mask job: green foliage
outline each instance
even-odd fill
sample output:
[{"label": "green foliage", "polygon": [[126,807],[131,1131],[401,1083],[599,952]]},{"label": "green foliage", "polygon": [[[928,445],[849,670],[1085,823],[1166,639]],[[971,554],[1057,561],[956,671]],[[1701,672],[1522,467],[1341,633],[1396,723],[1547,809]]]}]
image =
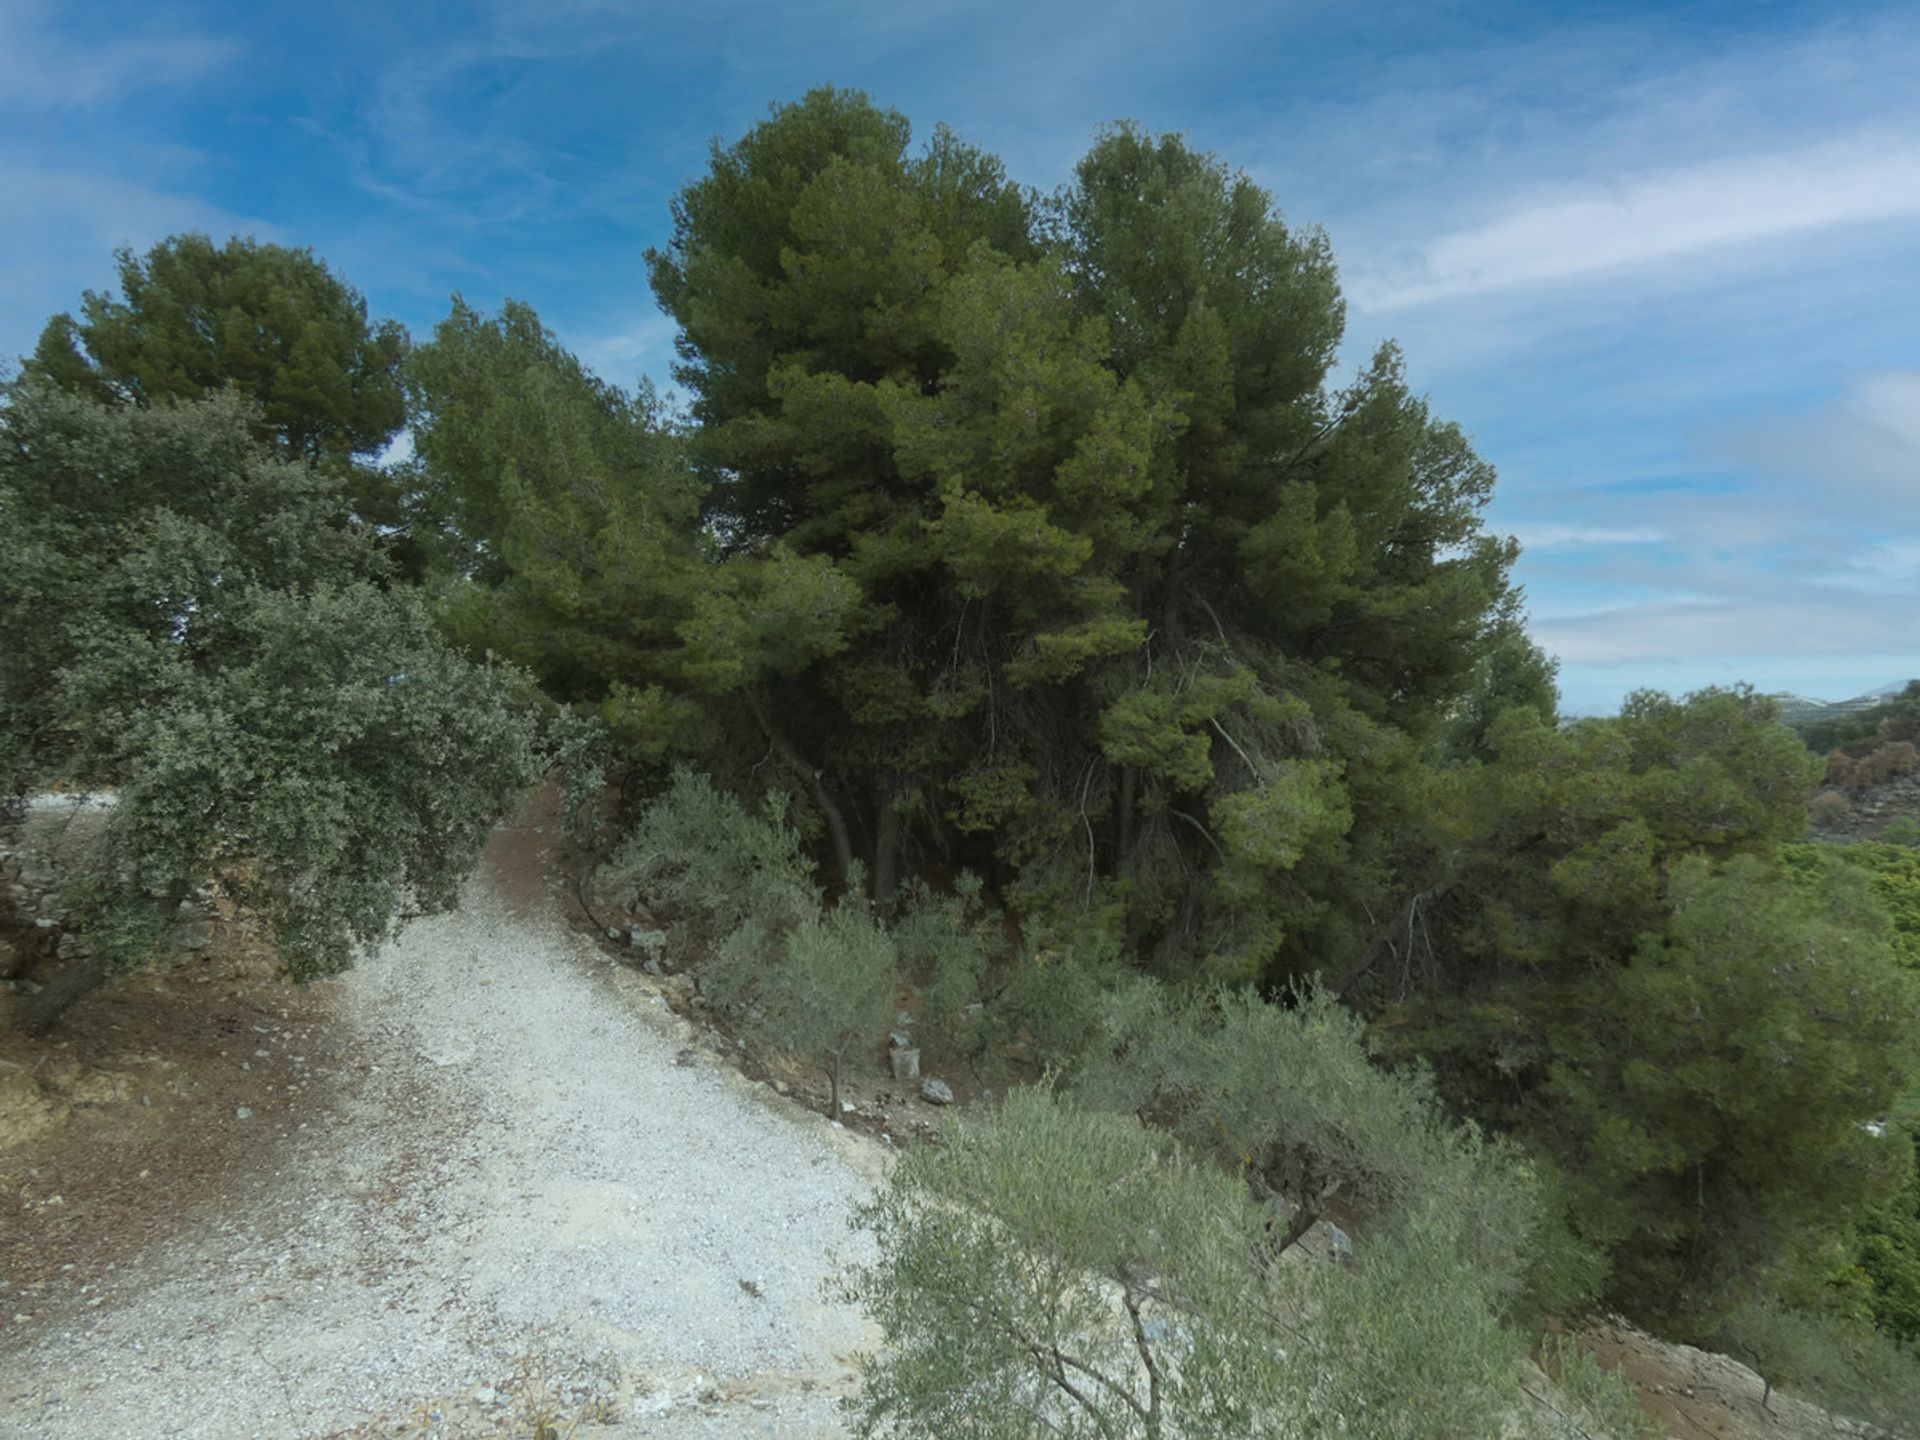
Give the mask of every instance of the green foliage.
[{"label": "green foliage", "polygon": [[[1449,1099],[1487,1124],[1517,1134],[1549,1162],[1558,1204],[1593,1256],[1615,1266],[1607,1297],[1639,1315],[1712,1314],[1724,1288],[1778,1264],[1809,1235],[1835,1232],[1810,1220],[1817,1207],[1865,1203],[1886,1178],[1842,1143],[1885,1102],[1862,1077],[1909,1067],[1880,1007],[1909,1004],[1885,957],[1886,934],[1863,885],[1842,885],[1816,897],[1765,858],[1800,836],[1819,765],[1777,721],[1773,701],[1743,689],[1702,691],[1679,701],[1647,692],[1631,697],[1618,717],[1553,727],[1529,711],[1509,711],[1488,726],[1478,757],[1436,787],[1436,807],[1452,818],[1426,894],[1445,897],[1384,927],[1379,961],[1349,970],[1349,994],[1374,989],[1383,1039],[1392,1054],[1428,1057]],[[1753,948],[1730,955],[1701,926],[1721,915]],[[1786,963],[1791,945],[1806,945],[1822,964]],[[1569,1279],[1588,1267],[1570,1252],[1554,1268]],[[1781,1055],[1798,1057],[1784,1086]]]},{"label": "green foliage", "polygon": [[1763,1300],[1744,1306],[1729,1316],[1713,1338],[1715,1345],[1749,1362],[1769,1383],[1821,1406],[1836,1415],[1870,1423],[1891,1437],[1920,1437],[1920,1358],[1863,1326]]},{"label": "green foliage", "polygon": [[331,463],[341,470],[351,511],[369,523],[390,528],[404,522],[397,488],[387,475],[356,459],[376,455],[400,429],[406,416],[400,372],[408,344],[404,330],[393,320],[370,322],[363,297],[309,251],[235,237],[218,247],[205,235],[183,234],[158,243],[142,257],[125,248],[116,253],[119,291],[87,291],[78,313],[53,316],[23,369],[24,377],[101,403],[149,406],[204,398],[231,387],[252,404],[252,429],[284,458]]},{"label": "green foliage", "polygon": [[1825,888],[1841,870],[1858,870],[1870,877],[1872,890],[1885,910],[1890,923],[1892,948],[1901,964],[1920,971],[1920,854],[1910,847],[1893,843],[1864,842],[1845,845],[1804,845],[1783,847],[1780,853],[1781,863],[1810,889]]},{"label": "green foliage", "polygon": [[1248,992],[1222,991],[1177,1004],[1156,988],[1135,991],[1110,1008],[1100,1056],[1089,1061],[1078,1087],[1101,1107],[1126,1110],[1166,1126],[1189,1147],[1248,1179],[1255,1193],[1280,1201],[1289,1219],[1283,1244],[1299,1239],[1335,1199],[1384,1228],[1414,1220],[1478,1274],[1487,1294],[1506,1304],[1518,1295],[1532,1249],[1539,1204],[1529,1172],[1512,1148],[1450,1122],[1424,1074],[1393,1074],[1371,1062],[1362,1022],[1327,993],[1308,988],[1277,1005]]},{"label": "green foliage", "polygon": [[368,322],[365,300],[308,251],[234,237],[218,248],[204,235],[183,234],[157,244],[142,258],[125,249],[116,253],[119,292],[86,292],[78,320],[64,313],[51,319],[23,373],[99,401],[153,404],[203,398],[229,386],[254,403],[258,420],[284,455],[302,459],[368,454],[380,450],[402,426],[404,415],[399,369],[407,341],[395,321]]},{"label": "green foliage", "polygon": [[1914,1151],[1914,1162],[1903,1187],[1856,1222],[1856,1236],[1849,1268],[1841,1282],[1856,1281],[1865,1287],[1863,1312],[1877,1330],[1920,1356],[1920,1120],[1910,1102],[1904,1112],[1884,1124],[1889,1144],[1904,1143]]},{"label": "green foliage", "polygon": [[1920,818],[1912,815],[1900,815],[1881,828],[1879,838],[1883,843],[1910,848],[1920,848]]},{"label": "green foliage", "polygon": [[[915,151],[905,119],[849,92],[822,90],[773,110],[676,199],[672,243],[649,257],[656,294],[678,322],[708,529],[727,554],[680,631],[684,680],[723,713],[746,712],[812,794],[845,854],[859,837],[883,903],[913,857],[1006,875],[1001,896],[1042,928],[1111,931],[1169,965],[1235,979],[1312,967],[1340,951],[1393,891],[1396,856],[1426,825],[1415,773],[1421,749],[1501,697],[1539,701],[1546,667],[1518,635],[1506,575],[1514,548],[1479,528],[1492,471],[1408,389],[1391,350],[1337,394],[1327,384],[1343,315],[1325,239],[1288,230],[1258,187],[1174,139],[1121,128],[1102,135],[1059,200],[1039,207],[990,158],[942,131]],[[788,643],[772,625],[795,615],[806,644]]]},{"label": "green foliage", "polygon": [[863,895],[852,894],[823,914],[806,915],[778,945],[753,955],[750,980],[732,989],[746,1025],[774,1048],[822,1063],[830,1078],[829,1114],[838,1119],[838,1085],[847,1058],[861,1049],[874,1046],[886,1030],[898,995],[898,958],[892,939],[871,912]]},{"label": "green foliage", "polygon": [[904,975],[916,983],[922,1001],[915,1041],[928,1058],[972,1058],[987,1040],[987,1028],[981,1018],[988,971],[1007,949],[1002,917],[982,903],[980,880],[963,873],[951,894],[941,894],[917,879],[909,887],[891,927]]},{"label": "green foliage", "polygon": [[829,1113],[838,1118],[838,1086],[846,1060],[863,1046],[877,1043],[894,1011],[901,961],[894,941],[857,893],[825,912],[813,868],[777,799],[756,815],[701,775],[680,767],[663,794],[648,804],[596,879],[596,891],[636,908],[660,907],[696,923],[708,943],[700,963],[706,995],[764,1047],[818,1063],[831,1081]]},{"label": "green foliage", "polygon": [[818,912],[823,897],[800,841],[776,799],[760,814],[750,813],[736,798],[717,789],[710,778],[682,767],[675,770],[665,791],[641,810],[636,823],[595,879],[596,893],[632,908],[663,908],[695,920],[708,940],[717,943],[746,927],[766,936],[788,930]]},{"label": "green foliage", "polygon": [[0,624],[11,637],[0,671],[0,751],[11,759],[10,783],[115,787],[121,799],[73,899],[75,915],[99,955],[120,966],[147,958],[191,889],[214,877],[271,919],[283,959],[300,976],[332,971],[385,934],[402,903],[447,907],[496,817],[537,774],[536,733],[522,676],[460,659],[439,641],[417,597],[388,587],[386,562],[365,535],[340,524],[345,501],[333,473],[272,457],[254,439],[257,416],[234,395],[150,408],[109,408],[32,381],[16,386],[0,419]]},{"label": "green foliage", "polygon": [[1674,866],[1665,933],[1645,935],[1628,967],[1600,974],[1584,989],[1586,1026],[1562,1037],[1546,1096],[1554,1107],[1552,1139],[1588,1200],[1575,1219],[1589,1235],[1613,1248],[1616,1287],[1642,1314],[1707,1315],[1741,1282],[1770,1267],[1830,1271],[1836,1259],[1835,1218],[1857,1215],[1904,1178],[1907,1158],[1865,1128],[1917,1079],[1912,1034],[1920,1018],[1920,985],[1890,957],[1885,924],[1863,874],[1841,868],[1811,889],[1756,858],[1739,856],[1717,865],[1699,856]]},{"label": "green foliage", "polygon": [[1090,1112],[1039,1089],[1012,1093],[994,1124],[963,1124],[945,1145],[912,1150],[855,1222],[875,1238],[875,1260],[848,1273],[848,1295],[871,1311],[888,1343],[868,1361],[852,1409],[857,1433],[937,1437],[1192,1437],[1279,1433],[1313,1438],[1361,1432],[1391,1440],[1495,1433],[1513,1391],[1515,1349],[1492,1321],[1474,1276],[1433,1232],[1418,1227],[1382,1236],[1359,1267],[1275,1261],[1262,1212],[1236,1180],[1123,1117]]},{"label": "green foliage", "polygon": [[694,524],[700,491],[685,467],[683,448],[648,390],[631,396],[587,373],[524,304],[508,301],[497,318],[486,319],[456,297],[451,314],[407,360],[415,455],[409,470],[416,535],[430,557],[443,591],[443,618],[454,635],[473,649],[490,648],[529,666],[557,698],[593,704],[625,755],[652,761],[685,746],[702,713],[679,683],[677,626],[691,622],[695,605],[711,584]]},{"label": "green foliage", "polygon": [[1003,1043],[1016,1045],[1030,1063],[1046,1070],[1064,1071],[1076,1066],[1098,1035],[1102,1016],[1115,996],[1131,990],[1137,981],[1107,936],[1095,935],[1028,948],[1013,961],[989,1017],[992,1035]]}]

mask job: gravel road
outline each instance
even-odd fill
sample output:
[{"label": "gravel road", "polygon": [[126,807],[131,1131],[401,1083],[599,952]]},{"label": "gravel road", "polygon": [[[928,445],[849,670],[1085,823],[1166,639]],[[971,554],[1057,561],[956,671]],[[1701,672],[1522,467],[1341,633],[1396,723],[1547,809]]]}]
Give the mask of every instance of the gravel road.
[{"label": "gravel road", "polygon": [[[841,1435],[834,1402],[850,1385],[850,1357],[871,1342],[860,1316],[827,1295],[835,1260],[856,1250],[846,1217],[880,1172],[876,1148],[752,1084],[714,1059],[640,976],[607,962],[542,905],[517,914],[483,877],[454,914],[416,922],[378,956],[336,983],[335,1067],[344,1094],[275,1130],[262,1123],[255,1156],[219,1210],[119,1275],[111,1294],[83,1299],[0,1360],[0,1436],[44,1439],[532,1435],[536,1413],[551,1408],[592,1438]],[[305,1044],[267,1033],[260,1045]]]}]

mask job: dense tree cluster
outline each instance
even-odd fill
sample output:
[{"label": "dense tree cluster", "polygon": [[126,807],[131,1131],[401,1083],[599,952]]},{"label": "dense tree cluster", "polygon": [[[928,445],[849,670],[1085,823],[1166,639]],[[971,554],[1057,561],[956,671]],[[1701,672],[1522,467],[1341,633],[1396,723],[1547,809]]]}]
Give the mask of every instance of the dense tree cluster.
[{"label": "dense tree cluster", "polygon": [[[1364,1335],[1385,1306],[1426,1306],[1432,1333],[1400,1336],[1454,1416],[1496,1409],[1503,1321],[1605,1301],[1697,1335],[1724,1321],[1789,1353],[1782,1314],[1913,1339],[1912,1129],[1902,1105],[1920,1078],[1910,850],[1880,845],[1837,859],[1799,844],[1823,765],[1750,689],[1631,697],[1617,717],[1561,723],[1550,664],[1523,633],[1512,542],[1482,524],[1494,472],[1411,388],[1391,346],[1336,378],[1344,309],[1325,237],[1287,225],[1258,186],[1179,140],[1123,126],[1102,133],[1060,193],[1042,198],[944,129],[917,148],[902,116],[826,89],[774,110],[681,192],[649,280],[678,329],[683,412],[595,377],[519,302],[490,317],[463,303],[413,348],[307,252],[185,237],[121,262],[120,291],[54,320],[0,415],[0,621],[28,640],[0,658],[8,781],[116,783],[125,800],[89,892],[104,955],[133,959],[197,876],[253,886],[298,967],[325,970],[382,930],[402,890],[443,901],[488,821],[537,767],[533,686],[613,789],[594,902],[648,907],[685,927],[711,997],[741,1028],[829,1073],[878,1044],[901,997],[955,1064],[1056,1082],[944,1156],[917,1161],[868,1216],[883,1256],[858,1282],[903,1346],[872,1378],[866,1419],[925,1433],[1155,1433],[1177,1405],[1217,1418],[1328,1404],[1312,1359],[1273,1369],[1276,1317],[1321,1314]],[[1276,1261],[1336,1206],[1376,1228],[1379,1260],[1350,1280],[1292,1280]],[[994,1429],[932,1401],[980,1286],[1006,1299],[1005,1326],[967,1332],[971,1393],[1002,1399],[1030,1428]],[[1910,758],[1916,688],[1888,703],[1834,763],[1850,775]],[[1339,1404],[1377,1409],[1411,1371],[1366,1373],[1330,1321],[1305,1343],[1360,1387]],[[1106,1382],[1031,1371],[1034,1349],[1086,1344],[1115,1365]],[[405,464],[369,464],[405,417],[414,443]]]}]

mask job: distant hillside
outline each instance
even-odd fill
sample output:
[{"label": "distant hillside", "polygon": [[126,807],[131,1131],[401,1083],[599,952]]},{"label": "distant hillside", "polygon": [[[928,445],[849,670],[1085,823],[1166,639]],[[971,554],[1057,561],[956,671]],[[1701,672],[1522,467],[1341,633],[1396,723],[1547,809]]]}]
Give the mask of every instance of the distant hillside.
[{"label": "distant hillside", "polygon": [[1881,687],[1844,700],[1828,701],[1788,692],[1779,692],[1770,696],[1780,705],[1782,722],[1797,728],[1814,721],[1833,721],[1877,707],[1904,690],[1909,682],[1895,681]]}]

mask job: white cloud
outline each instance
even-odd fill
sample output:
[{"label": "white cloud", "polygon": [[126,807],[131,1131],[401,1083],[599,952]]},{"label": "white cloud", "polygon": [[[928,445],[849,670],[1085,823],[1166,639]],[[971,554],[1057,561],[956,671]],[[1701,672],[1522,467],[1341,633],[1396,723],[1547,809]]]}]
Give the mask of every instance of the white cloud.
[{"label": "white cloud", "polygon": [[664,313],[654,312],[642,316],[619,330],[585,337],[575,348],[578,358],[598,376],[615,384],[626,385],[641,373],[649,375],[664,386],[673,356],[672,347],[677,328],[674,321]]},{"label": "white cloud", "polygon": [[235,233],[277,239],[275,229],[186,195],[171,193],[114,176],[80,171],[11,167],[0,161],[0,191],[10,202],[0,208],[0,338],[0,354],[30,348],[44,321],[55,311],[76,307],[83,289],[107,287],[113,277],[111,252],[123,243],[140,250],[173,233],[201,230],[218,238]]},{"label": "white cloud", "polygon": [[1544,522],[1532,523],[1522,522],[1503,527],[1516,538],[1525,550],[1606,546],[1659,544],[1671,538],[1666,531],[1652,527],[1622,527]]},{"label": "white cloud", "polygon": [[44,7],[26,2],[0,6],[0,106],[54,110],[91,106],[138,89],[187,85],[234,59],[239,48],[229,41],[207,35],[150,33],[103,39],[93,35],[73,42],[51,34]]},{"label": "white cloud", "polygon": [[1536,642],[1568,664],[1596,666],[1686,660],[1710,665],[1754,657],[1843,657],[1864,652],[1898,653],[1915,649],[1910,617],[1839,595],[1810,590],[1774,599],[1755,597],[1704,602],[1656,603],[1534,622],[1530,628]]},{"label": "white cloud", "polygon": [[[1857,379],[1838,401],[1810,414],[1767,418],[1721,436],[1718,446],[1739,463],[1763,474],[1796,481],[1803,501],[1826,510],[1828,519],[1847,519],[1861,525],[1920,527],[1920,371],[1887,371]],[[1841,507],[1859,507],[1848,517]]]},{"label": "white cloud", "polygon": [[1525,200],[1494,219],[1452,230],[1425,246],[1418,267],[1376,281],[1356,297],[1365,308],[1383,311],[1514,287],[1557,284],[1851,225],[1920,215],[1920,142],[1900,135],[1864,133],[1842,141],[1785,151],[1740,155],[1659,171],[1634,173]]}]

